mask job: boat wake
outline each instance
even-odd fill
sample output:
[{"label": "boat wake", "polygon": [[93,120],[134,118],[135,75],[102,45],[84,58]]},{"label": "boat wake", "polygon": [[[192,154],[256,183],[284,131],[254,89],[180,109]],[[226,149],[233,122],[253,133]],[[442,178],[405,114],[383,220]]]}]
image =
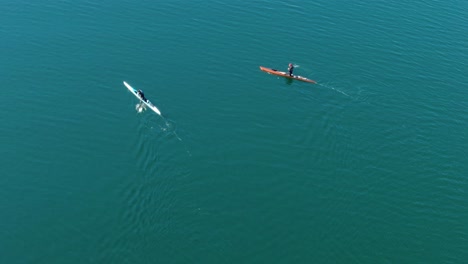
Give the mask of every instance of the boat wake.
[{"label": "boat wake", "polygon": [[165,127],[161,129],[164,131],[175,136],[184,146],[186,153],[191,157],[192,155],[190,151],[188,150],[187,146],[176,132],[176,128],[175,123],[169,120],[168,120],[161,116],[163,119],[165,123]]},{"label": "boat wake", "polygon": [[[162,119],[164,122],[164,124],[157,125],[159,126],[159,130],[168,136],[173,135],[178,141],[183,142],[182,138],[176,133],[176,128],[175,123],[161,115],[159,115]],[[135,109],[137,113],[141,113],[147,110],[147,105],[142,102],[139,103],[135,105]],[[192,155],[185,145],[184,143],[184,146],[189,156],[193,156]],[[145,125],[151,129],[154,129],[155,127],[151,125]]]},{"label": "boat wake", "polygon": [[334,87],[330,85],[319,83],[318,84],[318,85],[326,88],[329,89],[333,90],[348,97],[352,97],[346,93],[342,91],[337,88]]},{"label": "boat wake", "polygon": [[192,155],[187,146],[183,141],[181,137],[177,134],[176,129],[177,131],[176,123],[169,119],[167,119],[163,116],[159,116],[163,119],[164,123],[164,124],[159,125],[160,131],[161,131],[167,136],[172,136],[176,138],[179,142],[181,142],[184,147],[187,154],[191,157]]},{"label": "boat wake", "polygon": [[167,120],[163,117],[164,123],[165,121],[165,126],[161,128],[163,130],[161,131],[167,132],[174,135],[179,141],[182,141],[182,139],[178,136],[176,132],[175,123]]}]

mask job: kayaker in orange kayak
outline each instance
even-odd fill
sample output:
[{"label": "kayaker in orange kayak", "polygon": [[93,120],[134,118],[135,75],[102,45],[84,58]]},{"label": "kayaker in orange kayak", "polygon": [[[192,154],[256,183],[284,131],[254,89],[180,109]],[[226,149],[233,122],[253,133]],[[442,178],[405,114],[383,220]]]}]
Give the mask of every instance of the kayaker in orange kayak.
[{"label": "kayaker in orange kayak", "polygon": [[293,73],[294,67],[292,63],[289,63],[288,68],[289,76],[293,76]]}]

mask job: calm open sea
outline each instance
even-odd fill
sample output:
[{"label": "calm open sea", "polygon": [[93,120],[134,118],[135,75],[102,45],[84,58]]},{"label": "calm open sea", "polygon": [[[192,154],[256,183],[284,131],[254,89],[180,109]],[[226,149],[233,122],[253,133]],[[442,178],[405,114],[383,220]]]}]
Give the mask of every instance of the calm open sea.
[{"label": "calm open sea", "polygon": [[[468,253],[468,1],[408,1],[296,1],[288,0],[218,1],[158,0],[2,1],[0,9],[0,79],[3,85],[0,101],[0,263],[420,263],[467,263]],[[261,73],[259,65],[285,70],[289,61],[297,65],[295,73],[318,81],[317,86]],[[136,112],[137,99],[122,85],[123,80],[140,90],[162,111],[162,118],[149,110]]]}]

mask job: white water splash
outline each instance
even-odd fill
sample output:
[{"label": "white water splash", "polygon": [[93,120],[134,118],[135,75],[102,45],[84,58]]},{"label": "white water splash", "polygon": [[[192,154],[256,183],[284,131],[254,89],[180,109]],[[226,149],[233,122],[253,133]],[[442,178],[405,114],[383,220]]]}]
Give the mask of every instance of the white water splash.
[{"label": "white water splash", "polygon": [[138,113],[141,113],[146,110],[146,108],[145,104],[141,103],[140,103],[136,105],[135,109],[136,109]]}]

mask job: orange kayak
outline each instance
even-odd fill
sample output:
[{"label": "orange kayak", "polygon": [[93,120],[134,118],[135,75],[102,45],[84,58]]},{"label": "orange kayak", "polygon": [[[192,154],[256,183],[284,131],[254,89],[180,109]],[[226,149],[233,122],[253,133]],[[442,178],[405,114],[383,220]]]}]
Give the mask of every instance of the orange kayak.
[{"label": "orange kayak", "polygon": [[278,70],[260,66],[260,70],[261,70],[270,74],[271,74],[297,80],[306,82],[316,84],[316,81],[306,78],[301,76],[295,75],[290,76],[287,72],[278,71]]}]

